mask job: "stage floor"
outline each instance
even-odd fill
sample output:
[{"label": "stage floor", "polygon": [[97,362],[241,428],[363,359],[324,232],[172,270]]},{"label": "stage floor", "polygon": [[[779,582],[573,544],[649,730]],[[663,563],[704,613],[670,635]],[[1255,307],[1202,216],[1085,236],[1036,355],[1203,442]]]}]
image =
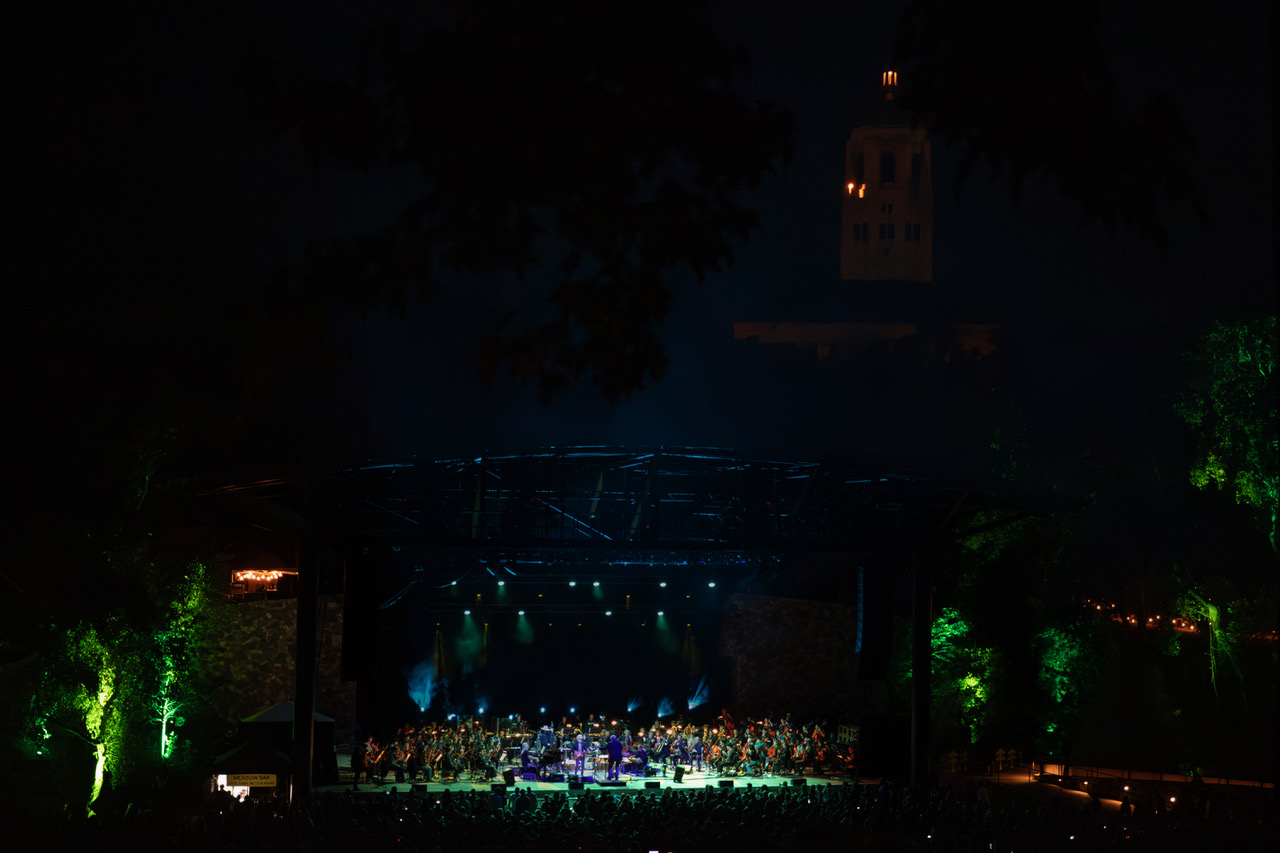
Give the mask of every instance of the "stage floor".
[{"label": "stage floor", "polygon": [[[797,785],[835,785],[854,784],[854,780],[846,777],[822,776],[722,776],[710,771],[685,769],[681,782],[675,783],[673,770],[669,768],[666,774],[644,777],[623,774],[621,784],[604,781],[585,781],[581,790],[571,789],[567,775],[564,781],[522,781],[518,775],[514,786],[507,790],[528,791],[536,796],[554,792],[565,792],[572,796],[588,790],[621,794],[660,793],[666,789],[696,791],[711,787],[730,787],[739,789],[783,787]],[[471,779],[465,772],[459,780],[448,782],[396,782],[393,777],[377,786],[365,781],[353,789],[348,761],[340,761],[340,784],[314,787],[314,792],[348,792],[386,795],[394,789],[398,794],[428,794],[446,791],[490,791],[493,784],[504,782],[501,772],[491,780]],[[861,784],[878,784],[878,780],[858,779]]]}]

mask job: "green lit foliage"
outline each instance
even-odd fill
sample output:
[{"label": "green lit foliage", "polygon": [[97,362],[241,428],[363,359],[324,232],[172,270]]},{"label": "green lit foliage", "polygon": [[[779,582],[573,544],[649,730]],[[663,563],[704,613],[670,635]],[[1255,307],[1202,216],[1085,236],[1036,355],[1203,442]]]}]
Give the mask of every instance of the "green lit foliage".
[{"label": "green lit foliage", "polygon": [[931,627],[931,644],[933,687],[933,711],[942,727],[957,727],[964,731],[970,742],[975,742],[986,733],[989,705],[1002,670],[1001,657],[997,649],[975,645],[972,641],[970,625],[954,608],[945,608]]},{"label": "green lit foliage", "polygon": [[1277,401],[1276,374],[1276,319],[1274,315],[1249,321],[1218,323],[1202,338],[1191,358],[1200,369],[1191,389],[1177,406],[1178,413],[1196,431],[1197,453],[1190,472],[1191,483],[1202,489],[1230,490],[1237,502],[1252,509],[1276,548],[1275,532],[1280,496],[1280,455],[1275,421]]},{"label": "green lit foliage", "polygon": [[1051,626],[1038,633],[1032,641],[1040,667],[1038,679],[1040,684],[1057,703],[1074,704],[1079,698],[1082,685],[1082,672],[1084,659],[1082,639],[1076,629]]},{"label": "green lit foliage", "polygon": [[1216,699],[1220,700],[1219,685],[1220,670],[1226,666],[1236,675],[1243,695],[1243,677],[1237,656],[1239,620],[1231,618],[1247,607],[1233,587],[1222,578],[1212,578],[1200,583],[1195,582],[1188,573],[1174,566],[1173,577],[1179,589],[1173,605],[1175,612],[1184,618],[1205,626],[1208,639],[1209,678]]}]

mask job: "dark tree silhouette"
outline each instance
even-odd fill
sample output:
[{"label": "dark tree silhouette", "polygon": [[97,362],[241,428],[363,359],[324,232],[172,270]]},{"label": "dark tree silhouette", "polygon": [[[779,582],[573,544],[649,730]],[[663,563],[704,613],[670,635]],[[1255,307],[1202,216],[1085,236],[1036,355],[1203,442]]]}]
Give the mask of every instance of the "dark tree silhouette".
[{"label": "dark tree silhouette", "polygon": [[994,177],[1005,174],[1016,199],[1026,178],[1041,174],[1049,177],[1064,197],[1080,204],[1084,221],[1101,220],[1110,231],[1119,226],[1164,245],[1170,209],[1186,205],[1203,217],[1190,165],[1193,148],[1192,136],[1167,98],[1157,96],[1134,108],[1124,103],[1118,92],[1103,37],[1100,0],[1051,0],[1033,5],[1006,0],[914,0],[899,23],[894,62],[901,75],[900,105],[931,133],[951,143],[964,142],[965,148],[957,174],[957,189],[977,162],[986,163]]},{"label": "dark tree silhouette", "polygon": [[732,239],[745,237],[758,221],[738,197],[787,158],[791,117],[779,108],[743,101],[730,87],[744,60],[721,47],[698,0],[604,3],[516,1],[460,4],[449,19],[422,12],[423,33],[411,39],[400,27],[386,26],[367,36],[355,80],[333,81],[308,73],[287,79],[273,59],[259,55],[245,64],[245,83],[258,117],[295,137],[317,161],[341,169],[368,170],[383,164],[412,164],[421,171],[422,193],[374,233],[335,237],[318,246],[298,272],[308,290],[364,309],[382,303],[398,306],[436,294],[451,273],[552,271],[549,298],[559,316],[531,327],[506,322],[483,346],[482,372],[490,378],[505,364],[522,380],[535,380],[544,398],[586,373],[612,401],[661,376],[667,360],[654,332],[670,305],[669,273],[685,267],[701,277],[732,262]]}]

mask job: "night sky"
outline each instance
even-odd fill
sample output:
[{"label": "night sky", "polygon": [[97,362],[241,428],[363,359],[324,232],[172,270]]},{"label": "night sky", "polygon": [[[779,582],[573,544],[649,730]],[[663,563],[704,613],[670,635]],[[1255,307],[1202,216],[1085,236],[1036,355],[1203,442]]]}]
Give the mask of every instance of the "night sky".
[{"label": "night sky", "polygon": [[1196,173],[1210,221],[1176,212],[1165,257],[1148,240],[1087,225],[1047,181],[1031,181],[1019,205],[979,168],[957,196],[951,190],[957,151],[934,141],[935,281],[926,287],[854,284],[839,279],[840,198],[845,143],[852,128],[871,117],[901,3],[742,1],[718,4],[722,39],[752,59],[744,94],[787,106],[797,120],[792,161],[753,196],[763,223],[730,270],[701,283],[675,278],[676,304],[661,336],[672,361],[664,379],[612,407],[585,381],[545,407],[533,391],[507,379],[485,391],[476,378],[476,342],[508,304],[543,312],[537,275],[524,282],[477,276],[400,315],[334,310],[322,321],[281,328],[261,306],[264,281],[321,236],[377,227],[412,197],[413,174],[386,170],[366,176],[313,170],[291,142],[245,120],[234,80],[246,48],[306,58],[338,75],[351,66],[351,37],[383,13],[423,14],[420,4],[144,4],[137,10],[43,4],[23,21],[18,59],[16,218],[7,229],[11,280],[21,284],[9,338],[19,343],[17,391],[31,406],[42,434],[67,442],[123,405],[148,405],[172,391],[240,401],[262,351],[281,354],[276,374],[254,386],[282,412],[276,440],[302,425],[326,461],[507,452],[564,444],[703,445],[806,458],[835,454],[875,457],[887,465],[932,464],[927,430],[902,430],[890,396],[868,394],[858,378],[748,351],[731,339],[734,320],[998,323],[1013,337],[1033,409],[1049,422],[1083,410],[1138,417],[1168,389],[1169,369],[1209,319],[1273,306],[1271,141],[1267,3],[1233,4],[1230,16],[1212,3],[1127,2],[1105,16],[1114,74],[1130,98],[1167,92],[1192,130],[1198,149]]}]

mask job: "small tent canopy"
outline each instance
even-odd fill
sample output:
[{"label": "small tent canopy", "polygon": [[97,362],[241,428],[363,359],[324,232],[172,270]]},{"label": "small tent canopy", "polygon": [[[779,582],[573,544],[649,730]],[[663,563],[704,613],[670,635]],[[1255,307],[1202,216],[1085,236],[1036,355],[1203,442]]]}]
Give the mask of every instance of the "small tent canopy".
[{"label": "small tent canopy", "polygon": [[[241,723],[285,723],[292,725],[295,714],[295,703],[291,700],[285,700],[277,704],[243,719]],[[316,723],[334,724],[335,720],[315,710],[313,717]]]},{"label": "small tent canopy", "polygon": [[282,778],[288,775],[291,767],[291,759],[277,749],[261,741],[250,740],[217,757],[214,762],[213,773],[220,775],[263,773],[276,774]]},{"label": "small tent canopy", "polygon": [[[293,724],[296,704],[291,700],[286,700],[243,719],[240,726],[239,739],[246,742],[259,741],[288,756],[292,756]],[[335,746],[335,719],[314,711],[314,740],[313,783],[322,785],[336,784],[338,780],[337,760]]]}]

